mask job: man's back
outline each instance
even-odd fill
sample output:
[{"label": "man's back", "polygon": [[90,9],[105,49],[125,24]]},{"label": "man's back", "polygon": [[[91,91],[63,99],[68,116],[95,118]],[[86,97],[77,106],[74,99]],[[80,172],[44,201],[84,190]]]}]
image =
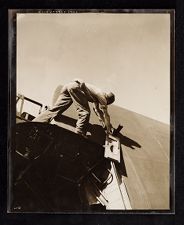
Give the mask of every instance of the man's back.
[{"label": "man's back", "polygon": [[91,84],[87,83],[82,83],[82,89],[86,95],[87,98],[89,102],[97,102],[101,104],[102,105],[107,105],[106,95],[104,91]]}]

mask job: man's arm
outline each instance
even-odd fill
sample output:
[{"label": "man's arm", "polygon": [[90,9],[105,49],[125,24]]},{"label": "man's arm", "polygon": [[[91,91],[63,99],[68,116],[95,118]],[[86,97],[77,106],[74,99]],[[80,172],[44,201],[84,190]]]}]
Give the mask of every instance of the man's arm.
[{"label": "man's arm", "polygon": [[105,127],[105,123],[103,113],[100,109],[99,107],[99,103],[95,102],[94,103],[94,108],[93,106],[94,111],[98,118],[101,123],[102,123],[103,127]]},{"label": "man's arm", "polygon": [[101,123],[102,121],[103,126],[106,127],[107,131],[107,133],[111,133],[111,130],[112,126],[110,122],[110,117],[108,113],[107,106],[105,105],[101,106],[101,110],[99,107],[99,104],[98,103],[94,103],[94,110],[100,121]]}]

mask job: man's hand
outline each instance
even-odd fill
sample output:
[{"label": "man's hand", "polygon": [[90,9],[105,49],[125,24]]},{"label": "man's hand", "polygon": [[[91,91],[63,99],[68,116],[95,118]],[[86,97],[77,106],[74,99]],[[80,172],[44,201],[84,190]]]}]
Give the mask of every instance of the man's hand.
[{"label": "man's hand", "polygon": [[111,124],[110,124],[107,130],[106,131],[107,134],[113,134],[114,129]]}]

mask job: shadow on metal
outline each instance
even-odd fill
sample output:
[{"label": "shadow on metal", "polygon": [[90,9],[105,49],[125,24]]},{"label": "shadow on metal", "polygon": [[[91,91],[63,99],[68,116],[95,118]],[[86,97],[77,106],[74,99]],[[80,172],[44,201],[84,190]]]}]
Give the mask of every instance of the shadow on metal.
[{"label": "shadow on metal", "polygon": [[[85,188],[87,183],[91,183],[96,187],[95,192],[96,197],[102,193],[99,191],[104,189],[109,175],[110,164],[109,160],[104,159],[104,147],[90,140],[88,140],[72,132],[58,126],[48,124],[31,122],[17,124],[16,129],[16,149],[12,149],[11,153],[12,169],[11,167],[12,181],[12,190],[13,196],[11,202],[11,212],[53,212],[92,211],[96,208],[101,208],[90,205],[86,195]],[[101,207],[103,212],[104,208],[105,207]]]},{"label": "shadow on metal", "polygon": [[[102,145],[105,143],[105,134],[104,130],[101,125],[95,124],[90,124],[89,122],[88,131],[92,134],[88,137],[92,140]],[[141,148],[141,145],[137,142],[135,140],[128,138],[130,137],[125,136],[120,133],[119,132],[118,136],[120,139],[121,144],[128,147],[132,149],[136,149],[133,147]],[[63,115],[58,115],[55,119],[56,122],[61,122],[65,124],[67,124],[71,126],[75,127],[76,123],[76,120],[70,117]]]},{"label": "shadow on metal", "polygon": [[134,150],[136,148],[134,147],[141,148],[141,145],[137,142],[131,139],[126,136],[125,136],[120,133],[119,132],[118,136],[120,139],[121,144],[130,148]]},{"label": "shadow on metal", "polygon": [[[90,124],[89,122],[88,129],[88,130],[91,135],[88,136],[89,139],[95,142],[101,144],[99,145],[104,145],[105,141],[106,134],[105,134],[104,130],[101,125],[95,124]],[[123,134],[120,133],[117,135],[120,139],[121,144],[134,150],[135,148],[133,147],[141,148],[141,145],[137,142],[135,140],[131,139],[128,137],[123,135]],[[76,120],[70,117],[63,115],[58,115],[55,119],[55,121],[60,123],[61,122],[70,126],[75,127],[76,123]],[[121,156],[120,154],[121,159],[121,163],[116,165],[118,170],[120,174],[127,177],[127,173],[125,164],[123,156],[123,151],[121,151]]]}]

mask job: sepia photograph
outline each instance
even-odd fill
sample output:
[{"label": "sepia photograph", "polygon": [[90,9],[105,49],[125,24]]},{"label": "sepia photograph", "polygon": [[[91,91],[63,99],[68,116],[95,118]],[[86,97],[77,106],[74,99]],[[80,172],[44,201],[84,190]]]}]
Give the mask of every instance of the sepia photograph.
[{"label": "sepia photograph", "polygon": [[105,10],[9,10],[9,74],[11,93],[10,109],[11,133],[11,147],[8,153],[8,212],[19,213],[68,213],[140,212],[153,213],[172,212],[174,200],[174,150],[172,137],[174,112],[172,106],[174,77],[173,38],[174,29],[173,25],[174,15],[172,10]]}]

